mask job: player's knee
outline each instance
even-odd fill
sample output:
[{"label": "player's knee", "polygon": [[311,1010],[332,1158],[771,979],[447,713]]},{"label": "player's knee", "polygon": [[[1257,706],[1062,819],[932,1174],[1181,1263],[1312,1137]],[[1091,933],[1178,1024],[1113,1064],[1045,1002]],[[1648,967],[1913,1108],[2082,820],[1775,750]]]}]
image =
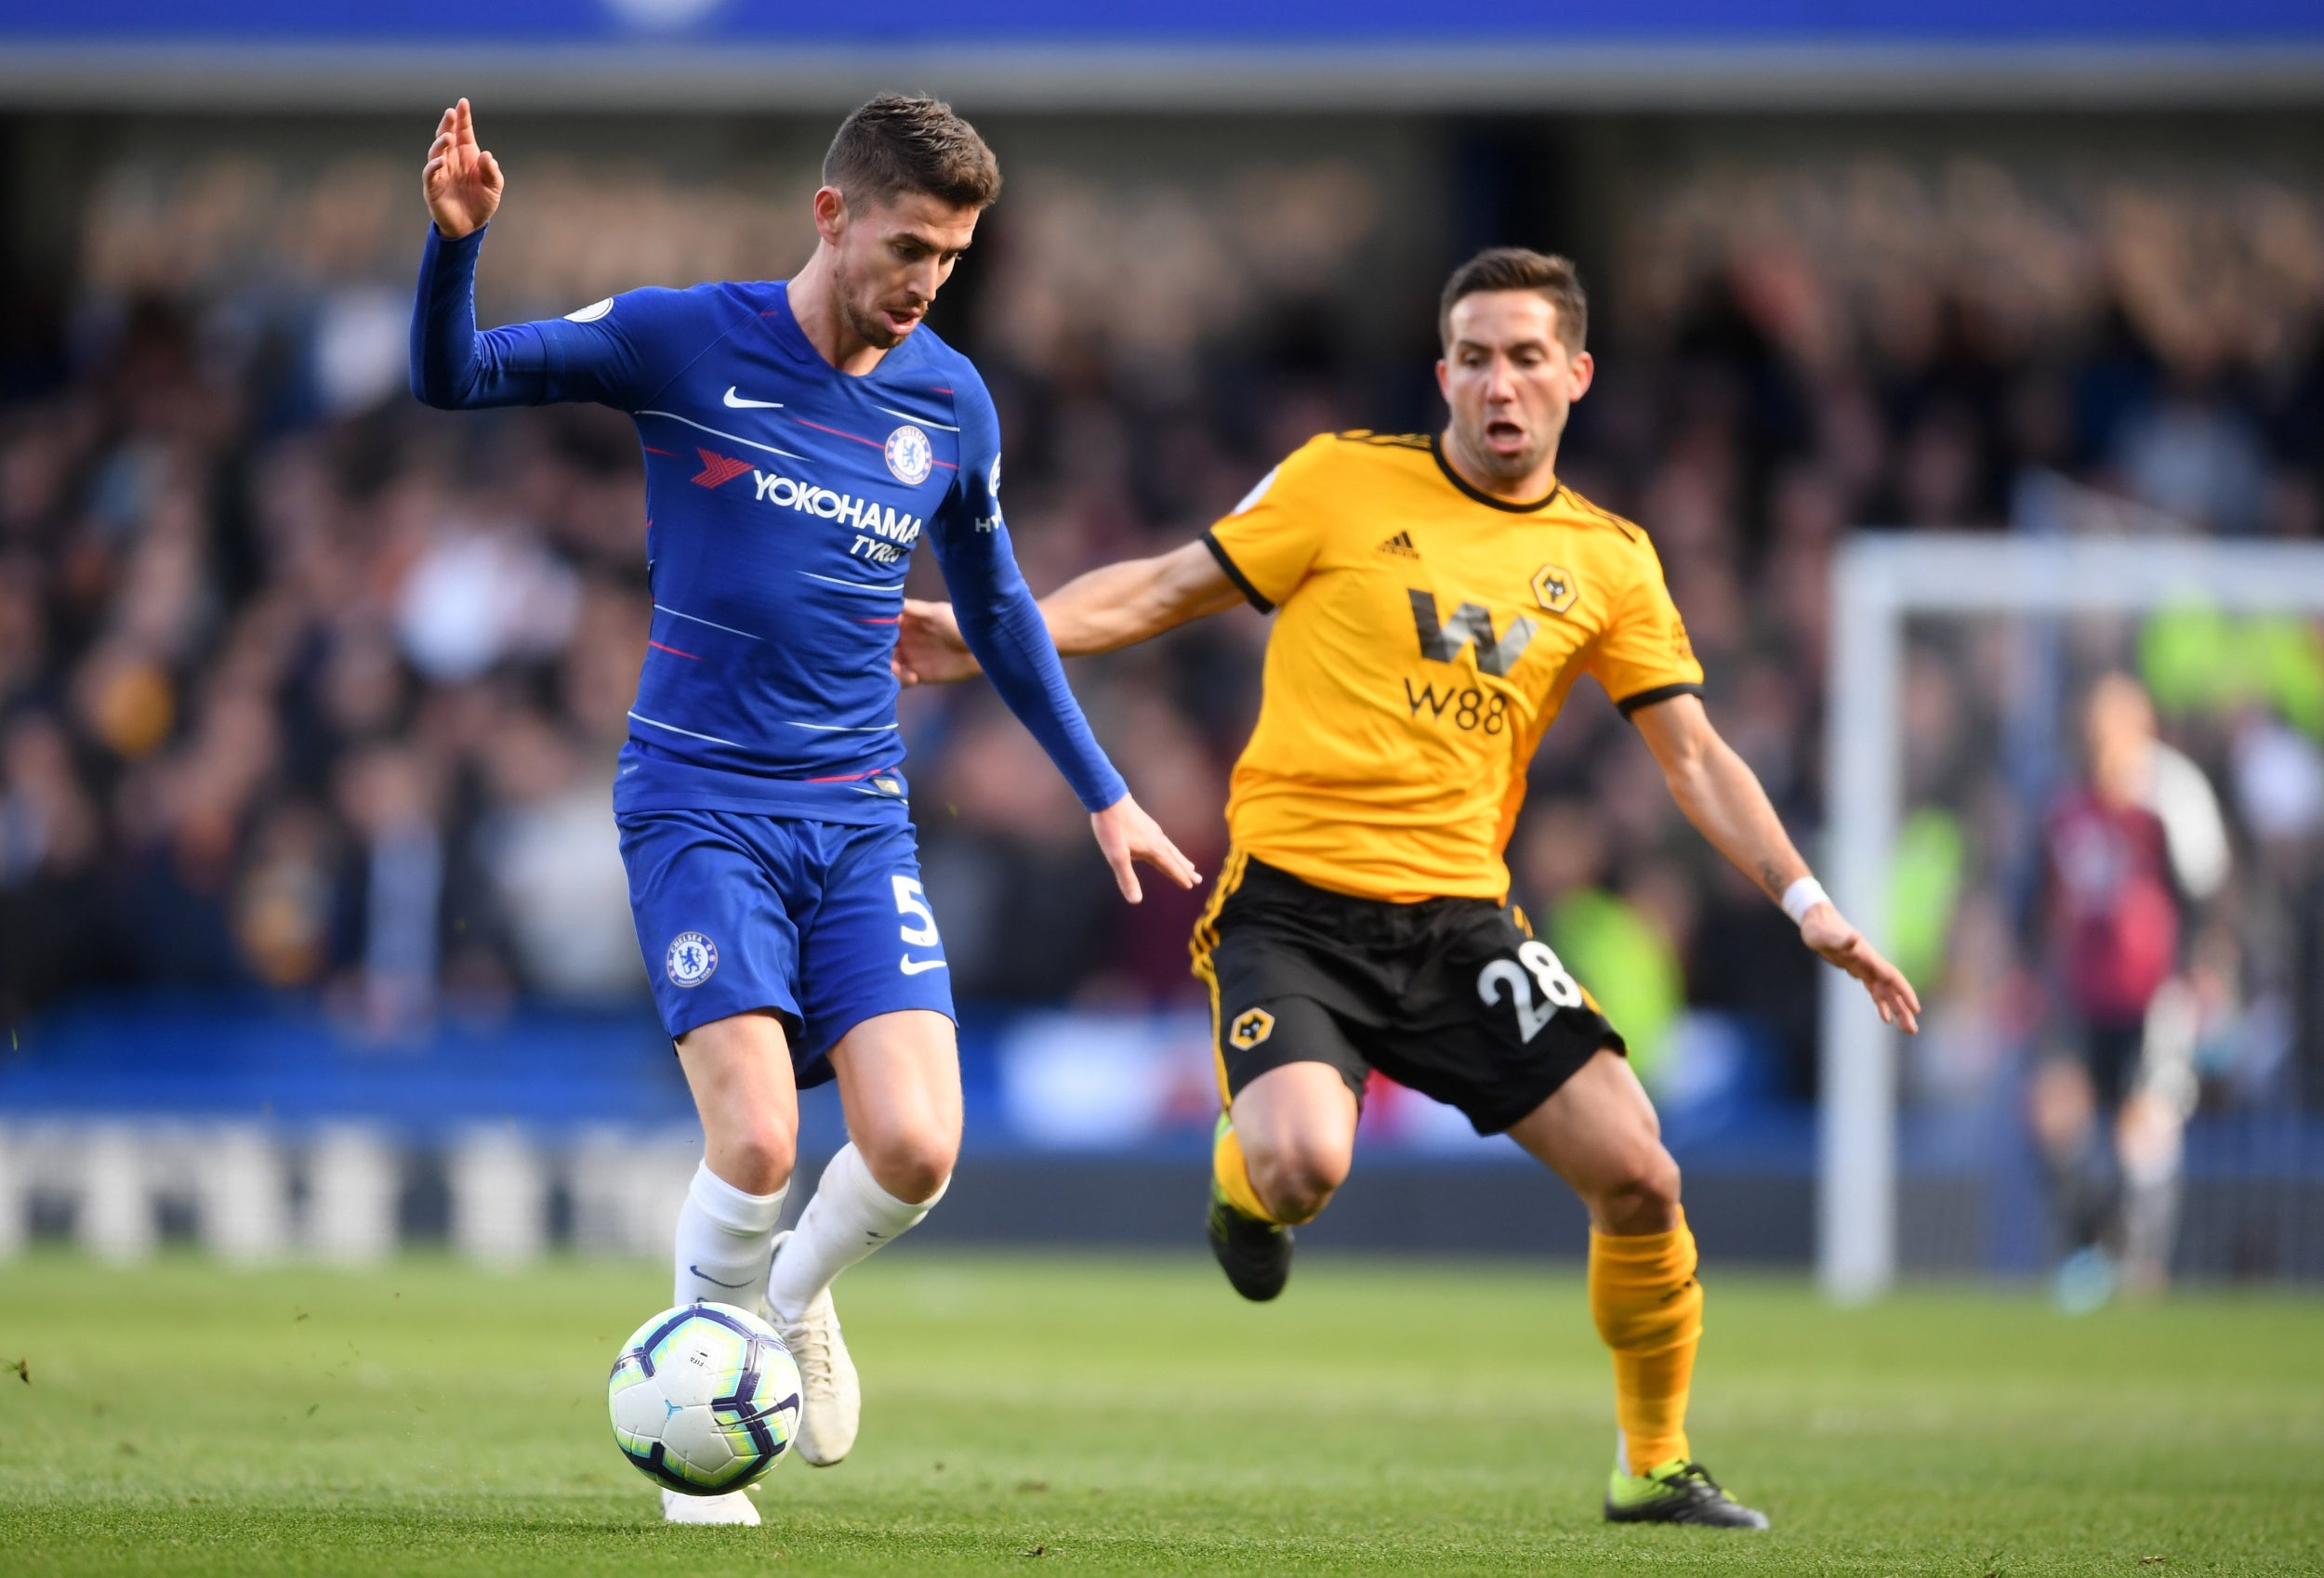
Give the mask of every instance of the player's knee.
[{"label": "player's knee", "polygon": [[1603,1179],[1591,1201],[1603,1227],[1617,1233],[1631,1234],[1668,1231],[1678,1225],[1681,1190],[1680,1169],[1669,1151],[1657,1141],[1644,1141],[1632,1150]]},{"label": "player's knee", "polygon": [[1254,1190],[1278,1221],[1295,1224],[1304,1222],[1317,1215],[1347,1177],[1351,1159],[1345,1151],[1319,1145],[1297,1145],[1263,1150],[1255,1155],[1246,1150],[1246,1160]]},{"label": "player's knee", "polygon": [[789,1181],[796,1161],[796,1135],[791,1127],[773,1117],[741,1120],[713,1138],[713,1171],[739,1190],[759,1195],[775,1192]]},{"label": "player's knee", "polygon": [[932,1126],[899,1127],[875,1137],[858,1137],[856,1143],[874,1179],[890,1196],[911,1204],[931,1202],[946,1186],[957,1160],[957,1137]]}]

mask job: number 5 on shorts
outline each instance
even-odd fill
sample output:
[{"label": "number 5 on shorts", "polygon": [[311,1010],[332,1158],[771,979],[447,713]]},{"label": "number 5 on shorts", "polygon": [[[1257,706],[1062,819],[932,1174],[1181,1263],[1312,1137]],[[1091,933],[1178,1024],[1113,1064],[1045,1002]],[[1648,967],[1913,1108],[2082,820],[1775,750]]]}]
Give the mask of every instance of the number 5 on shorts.
[{"label": "number 5 on shorts", "polygon": [[[1513,1005],[1522,1039],[1528,1044],[1560,1009],[1579,1006],[1583,1001],[1582,990],[1546,944],[1531,939],[1519,947],[1516,963],[1503,957],[1488,962],[1478,976],[1479,997],[1489,1006],[1499,1003],[1504,985]],[[1546,1003],[1537,1003],[1532,989],[1537,982]]]},{"label": "number 5 on shorts", "polygon": [[[909,946],[932,947],[938,944],[939,935],[934,917],[926,903],[923,888],[919,880],[900,874],[891,876],[897,910],[907,921],[900,928],[901,940]],[[916,919],[919,925],[909,924]]]}]

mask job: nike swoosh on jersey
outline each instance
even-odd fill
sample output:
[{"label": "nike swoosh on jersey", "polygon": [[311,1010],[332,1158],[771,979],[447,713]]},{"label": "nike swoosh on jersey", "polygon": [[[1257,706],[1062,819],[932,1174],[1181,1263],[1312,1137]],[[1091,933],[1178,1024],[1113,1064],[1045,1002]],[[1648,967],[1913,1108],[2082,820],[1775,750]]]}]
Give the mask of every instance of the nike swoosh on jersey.
[{"label": "nike swoosh on jersey", "polygon": [[723,398],[724,404],[730,408],[742,409],[781,409],[784,402],[759,400],[738,396],[736,386],[730,386]]},{"label": "nike swoosh on jersey", "polygon": [[900,968],[905,975],[917,975],[930,970],[946,967],[946,961],[941,958],[916,961],[907,953],[900,960]]}]

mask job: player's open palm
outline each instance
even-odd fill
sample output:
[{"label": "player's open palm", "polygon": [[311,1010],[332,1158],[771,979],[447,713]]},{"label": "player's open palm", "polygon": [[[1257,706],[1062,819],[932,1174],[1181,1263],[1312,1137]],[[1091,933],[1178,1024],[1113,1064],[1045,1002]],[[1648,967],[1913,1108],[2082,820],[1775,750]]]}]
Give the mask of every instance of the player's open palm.
[{"label": "player's open palm", "polygon": [[1130,796],[1125,795],[1112,806],[1091,815],[1091,829],[1125,898],[1131,903],[1141,902],[1143,896],[1134,864],[1141,860],[1153,865],[1182,888],[1190,888],[1202,879],[1193,864]]},{"label": "player's open palm", "polygon": [[1917,1032],[1917,1018],[1921,1006],[1912,987],[1900,971],[1885,958],[1828,901],[1814,905],[1801,920],[1802,940],[1819,955],[1863,983],[1883,1022],[1897,1025],[1908,1032]]},{"label": "player's open palm", "polygon": [[960,634],[952,605],[947,602],[930,602],[908,598],[905,601],[891,668],[904,686],[948,683],[971,677],[982,671]]},{"label": "player's open palm", "polygon": [[423,192],[438,230],[447,239],[458,239],[482,227],[494,217],[504,191],[504,177],[493,154],[478,146],[469,101],[464,98],[443,112],[423,172]]}]

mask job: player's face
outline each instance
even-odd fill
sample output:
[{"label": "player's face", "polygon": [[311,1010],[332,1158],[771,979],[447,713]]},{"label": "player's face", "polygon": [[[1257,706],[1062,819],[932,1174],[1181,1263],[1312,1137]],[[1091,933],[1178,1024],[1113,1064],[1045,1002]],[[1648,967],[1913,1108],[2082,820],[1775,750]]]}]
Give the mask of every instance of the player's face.
[{"label": "player's face", "polygon": [[1552,461],[1572,404],[1588,389],[1594,365],[1588,352],[1571,352],[1556,334],[1556,308],[1537,291],[1480,292],[1464,297],[1451,310],[1449,345],[1437,368],[1440,388],[1451,411],[1452,436],[1466,459],[1498,481],[1513,484],[1527,481]]},{"label": "player's face", "polygon": [[980,211],[971,207],[957,207],[927,194],[906,193],[883,203],[853,207],[828,187],[817,196],[818,225],[834,249],[838,302],[853,332],[870,346],[891,349],[917,327],[972,238]]},{"label": "player's face", "polygon": [[2101,679],[2090,698],[2083,724],[2093,788],[2102,800],[2114,805],[2136,805],[2142,796],[2150,769],[2151,751],[2156,730],[2152,704],[2142,687],[2126,676],[2111,675]]}]

